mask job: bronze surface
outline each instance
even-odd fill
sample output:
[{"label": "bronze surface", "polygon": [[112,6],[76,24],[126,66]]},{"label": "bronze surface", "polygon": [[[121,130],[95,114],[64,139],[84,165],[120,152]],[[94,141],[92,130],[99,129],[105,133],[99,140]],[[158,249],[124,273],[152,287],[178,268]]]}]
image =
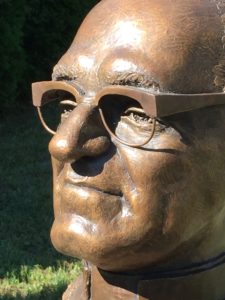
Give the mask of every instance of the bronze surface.
[{"label": "bronze surface", "polygon": [[[129,299],[174,300],[186,299],[201,300],[220,300],[225,298],[225,273],[223,263],[199,274],[164,280],[140,282],[138,289],[129,275],[141,276],[147,272],[161,272],[168,269],[172,270],[212,259],[225,251],[225,241],[223,237],[225,229],[225,186],[224,182],[225,166],[225,120],[224,89],[225,81],[224,18],[225,2],[215,0],[112,0],[102,0],[86,17],[71,46],[54,68],[51,82],[34,83],[33,88],[34,105],[41,108],[51,100],[57,99],[69,101],[76,99],[76,108],[62,114],[62,121],[48,145],[52,158],[54,190],[54,208],[55,218],[51,233],[52,242],[57,250],[67,255],[83,258],[106,272],[111,272],[117,280],[108,284],[95,267],[91,269],[88,294],[86,282],[81,279],[66,292],[65,300],[82,299],[104,300]],[[130,102],[131,114],[122,115],[118,110],[119,118],[116,123],[120,135],[131,144],[138,144],[146,135],[146,124],[152,118],[156,121],[154,134],[149,142],[140,148],[128,146],[109,134],[100,113],[101,99],[111,95],[121,102],[126,97],[137,102],[137,106]],[[106,122],[113,113],[112,101],[105,104]],[[120,277],[118,273],[127,274]]]}]

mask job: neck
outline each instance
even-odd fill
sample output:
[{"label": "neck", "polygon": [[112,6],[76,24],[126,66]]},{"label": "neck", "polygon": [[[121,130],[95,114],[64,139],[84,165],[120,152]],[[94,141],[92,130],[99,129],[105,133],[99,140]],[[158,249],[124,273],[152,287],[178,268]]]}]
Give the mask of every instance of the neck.
[{"label": "neck", "polygon": [[145,300],[149,299],[154,300],[205,300],[225,300],[225,287],[224,283],[225,273],[225,252],[217,256],[201,262],[177,268],[151,272],[144,271],[137,274],[133,273],[120,273],[103,271],[94,266],[87,264],[82,275],[73,283],[69,287],[63,297],[63,300],[73,300],[77,299],[84,300],[122,300]]},{"label": "neck", "polygon": [[186,266],[172,270],[151,273],[151,272],[136,275],[127,273],[118,273],[108,272],[100,270],[95,267],[91,267],[91,277],[90,292],[92,300],[101,300],[105,299],[110,300],[118,300],[122,299],[131,300],[135,299],[144,300],[150,299],[153,300],[172,300],[176,299],[189,300],[225,300],[225,287],[224,283],[225,273],[225,253],[204,262],[194,264],[190,266]]}]

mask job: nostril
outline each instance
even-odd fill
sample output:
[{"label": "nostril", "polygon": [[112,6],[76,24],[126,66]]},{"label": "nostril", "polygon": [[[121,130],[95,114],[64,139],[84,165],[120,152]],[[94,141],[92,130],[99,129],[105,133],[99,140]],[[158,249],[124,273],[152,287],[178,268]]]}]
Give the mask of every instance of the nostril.
[{"label": "nostril", "polygon": [[95,157],[85,156],[74,162],[70,165],[75,173],[81,176],[94,177],[102,173],[105,163],[106,163],[112,159],[116,152],[116,148],[111,144],[107,152],[105,152]]}]

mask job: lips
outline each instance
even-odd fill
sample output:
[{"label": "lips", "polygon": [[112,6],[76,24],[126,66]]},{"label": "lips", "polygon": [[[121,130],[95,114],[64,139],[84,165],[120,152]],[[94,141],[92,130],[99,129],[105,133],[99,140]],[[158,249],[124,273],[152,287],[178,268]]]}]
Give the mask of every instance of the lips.
[{"label": "lips", "polygon": [[96,184],[92,184],[87,180],[91,178],[82,177],[72,178],[67,175],[65,178],[61,178],[61,183],[59,182],[61,188],[57,189],[56,197],[59,197],[60,200],[61,212],[67,214],[71,215],[74,217],[79,216],[84,218],[92,222],[99,222],[99,220],[105,222],[109,222],[121,213],[122,208],[121,193],[106,190],[99,188]]},{"label": "lips", "polygon": [[88,192],[88,189],[91,193],[92,191],[95,192],[103,193],[104,194],[118,197],[122,197],[123,196],[121,192],[117,191],[104,190],[104,189],[98,187],[97,184],[92,183],[88,182],[88,178],[86,177],[84,177],[82,181],[80,178],[74,179],[75,178],[66,177],[65,180],[65,184],[69,184],[75,186],[86,189]]}]

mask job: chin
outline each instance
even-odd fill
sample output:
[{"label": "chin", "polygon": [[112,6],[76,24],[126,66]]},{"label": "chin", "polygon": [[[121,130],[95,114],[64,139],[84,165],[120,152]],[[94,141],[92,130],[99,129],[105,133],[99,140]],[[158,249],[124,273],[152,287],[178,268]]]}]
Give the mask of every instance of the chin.
[{"label": "chin", "polygon": [[[86,260],[106,271],[119,271],[139,269],[152,266],[165,259],[175,246],[177,241],[172,241],[173,246],[167,243],[168,239],[160,241],[158,237],[156,240],[155,232],[148,234],[148,238],[140,232],[139,239],[135,241],[131,232],[126,231],[126,236],[120,236],[116,230],[105,228],[101,230],[101,226],[98,228],[97,224],[93,224],[79,216],[74,216],[70,218],[67,216],[66,220],[55,220],[51,232],[51,239],[53,244],[57,251],[68,256],[75,257]],[[125,231],[126,226],[122,226]]]}]

